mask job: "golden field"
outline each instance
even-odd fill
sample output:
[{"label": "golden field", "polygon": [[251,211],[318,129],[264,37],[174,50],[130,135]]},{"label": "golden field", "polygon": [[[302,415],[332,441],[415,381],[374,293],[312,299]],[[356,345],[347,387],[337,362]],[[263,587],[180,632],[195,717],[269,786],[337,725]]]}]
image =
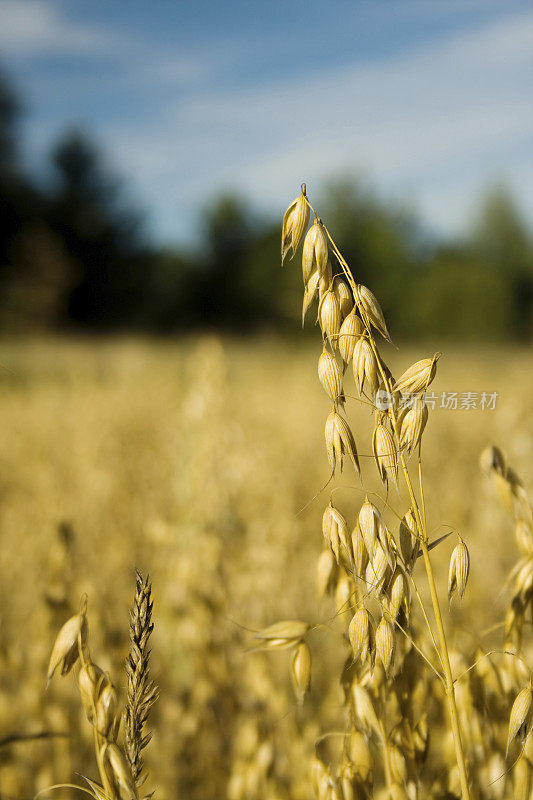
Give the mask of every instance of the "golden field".
[{"label": "golden field", "polygon": [[[69,735],[40,741],[3,743],[0,749],[0,792],[3,797],[28,797],[52,784],[94,774],[88,727],[82,716],[71,676],[55,678],[45,694],[46,665],[57,629],[88,593],[91,652],[121,690],[126,684],[122,666],[128,650],[127,631],[136,565],[153,580],[155,630],[152,639],[152,674],[161,690],[151,723],[154,734],[145,759],[158,797],[217,798],[238,795],[232,773],[235,763],[261,757],[270,788],[250,786],[248,796],[309,797],[307,762],[316,737],[338,725],[339,701],[335,675],[346,655],[332,600],[316,601],[315,564],[322,547],[321,516],[330,494],[327,490],[313,500],[329,476],[322,430],[331,405],[316,377],[319,342],[265,338],[242,340],[197,336],[174,342],[128,339],[107,341],[27,340],[3,342],[0,351],[0,718],[0,739],[49,730]],[[530,350],[499,347],[471,348],[446,347],[434,385],[435,392],[499,392],[495,410],[443,410],[431,411],[423,449],[429,522],[435,539],[451,525],[469,544],[472,569],[462,608],[444,616],[452,638],[475,645],[505,611],[505,576],[517,557],[511,524],[478,465],[480,451],[489,443],[500,444],[529,489],[533,489],[533,376]],[[285,617],[323,623],[314,633],[312,693],[301,710],[294,704],[285,653],[249,653],[250,633]],[[372,414],[348,400],[347,415],[355,435],[367,485],[377,489],[370,439]],[[361,483],[347,464],[334,498],[350,523],[361,503]],[[409,346],[383,351],[395,375],[434,348]],[[451,545],[445,542],[434,552],[439,588],[444,598]],[[406,507],[391,488],[388,499],[404,514]],[[350,374],[344,391],[356,394]]]}]

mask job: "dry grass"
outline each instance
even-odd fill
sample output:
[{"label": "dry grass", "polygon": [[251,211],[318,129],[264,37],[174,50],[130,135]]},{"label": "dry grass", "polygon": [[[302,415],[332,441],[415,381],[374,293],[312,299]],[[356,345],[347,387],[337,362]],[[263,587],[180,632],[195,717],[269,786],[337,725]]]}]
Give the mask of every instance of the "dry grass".
[{"label": "dry grass", "polygon": [[[310,701],[298,712],[292,697],[284,655],[244,654],[246,634],[237,625],[260,629],[279,619],[327,620],[333,613],[328,602],[318,605],[312,578],[321,545],[322,499],[296,515],[326,481],[329,471],[323,443],[323,424],[330,405],[314,374],[320,344],[258,340],[251,343],[204,338],[165,344],[129,340],[97,343],[56,341],[3,343],[0,360],[7,368],[0,373],[0,738],[49,730],[68,732],[71,738],[9,744],[0,748],[0,785],[5,796],[24,797],[57,781],[71,780],[76,770],[92,776],[91,746],[70,681],[56,684],[43,694],[45,668],[58,627],[75,610],[82,591],[90,596],[91,642],[103,668],[110,671],[124,700],[124,661],[128,652],[128,614],[136,566],[151,576],[157,615],[152,641],[152,673],[160,686],[161,700],[153,709],[154,740],[146,750],[146,766],[159,797],[222,797],[229,779],[230,796],[238,797],[246,779],[248,795],[308,797],[307,756],[318,734],[338,724],[339,694],[327,675],[337,674],[344,655],[323,645],[328,633],[318,630]],[[472,565],[465,601],[454,617],[456,642],[476,642],[483,627],[502,617],[507,604],[503,590],[506,573],[517,557],[510,523],[477,465],[480,450],[490,442],[501,443],[530,490],[532,486],[533,414],[528,394],[533,388],[529,351],[494,349],[445,351],[434,390],[499,391],[497,411],[434,411],[425,434],[425,465],[431,529],[437,537],[442,522],[454,526],[468,543]],[[372,455],[372,419],[365,410],[349,411],[363,468]],[[419,351],[389,349],[387,359],[396,375],[419,356]],[[440,590],[445,595],[450,545],[436,550],[435,562]],[[348,491],[343,499],[343,514],[355,516],[359,503]]]}]

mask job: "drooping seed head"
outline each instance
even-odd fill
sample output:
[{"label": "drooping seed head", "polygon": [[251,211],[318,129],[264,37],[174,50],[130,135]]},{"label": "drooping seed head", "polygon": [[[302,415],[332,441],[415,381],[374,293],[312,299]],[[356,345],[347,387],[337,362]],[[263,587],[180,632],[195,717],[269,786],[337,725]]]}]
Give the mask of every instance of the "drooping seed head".
[{"label": "drooping seed head", "polygon": [[372,617],[366,608],[363,606],[356,610],[352,619],[349,625],[348,635],[353,654],[354,660],[360,659],[363,664],[370,657],[373,662],[374,650],[374,625]]},{"label": "drooping seed head", "polygon": [[319,275],[323,275],[326,269],[328,258],[328,248],[326,235],[320,220],[315,217],[315,221],[307,233],[304,240],[302,258],[302,269],[305,284],[314,270],[318,270]]},{"label": "drooping seed head", "polygon": [[372,443],[375,460],[383,484],[388,487],[389,479],[397,486],[398,482],[398,458],[397,449],[391,432],[382,422],[378,422],[374,430]]},{"label": "drooping seed head", "polygon": [[326,508],[323,515],[322,526],[323,534],[326,541],[335,556],[337,563],[339,563],[340,553],[340,544],[342,544],[349,555],[351,554],[346,521],[342,514],[330,502]]},{"label": "drooping seed head", "polygon": [[400,440],[401,446],[410,455],[414,449],[418,446],[428,420],[428,409],[423,397],[414,396],[409,407],[403,415],[401,421]]},{"label": "drooping seed head", "polygon": [[394,647],[395,643],[394,632],[392,626],[384,616],[377,627],[375,639],[376,651],[376,655],[383,665],[386,676],[388,677],[391,668],[394,652]]},{"label": "drooping seed head", "polygon": [[282,225],[281,250],[281,260],[283,265],[285,258],[291,249],[293,258],[303,235],[308,225],[309,219],[309,207],[305,195],[305,188],[303,185],[301,194],[290,204],[285,213]]},{"label": "drooping seed head", "polygon": [[334,473],[337,465],[338,464],[342,472],[344,455],[348,455],[352,462],[357,473],[360,474],[360,468],[356,445],[352,432],[345,419],[339,415],[336,411],[332,411],[327,418],[325,428],[325,440],[327,453],[332,473]]},{"label": "drooping seed head", "polygon": [[374,589],[380,592],[387,579],[391,574],[395,566],[395,561],[390,551],[386,551],[379,540],[375,546],[374,556],[369,562],[367,569],[367,576],[366,578],[369,589]]},{"label": "drooping seed head", "polygon": [[318,362],[318,373],[319,379],[324,389],[328,395],[335,404],[342,401],[342,373],[336,358],[324,347]]},{"label": "drooping seed head", "polygon": [[349,363],[353,356],[356,343],[365,330],[360,318],[356,315],[355,311],[351,311],[344,319],[340,329],[339,338],[339,351],[346,365]]},{"label": "drooping seed head", "polygon": [[405,572],[399,565],[397,565],[388,588],[388,592],[390,600],[389,605],[389,611],[390,615],[393,620],[397,619],[400,609],[403,607],[406,613],[407,619],[409,616],[410,600],[410,596],[409,586]]},{"label": "drooping seed head", "polygon": [[273,624],[255,634],[254,638],[260,641],[261,645],[267,649],[284,649],[298,644],[303,638],[311,626],[307,623],[299,620],[284,620]]},{"label": "drooping seed head", "polygon": [[468,579],[470,564],[470,560],[468,548],[461,538],[453,551],[450,560],[448,586],[448,597],[450,603],[454,591],[457,589],[462,600],[464,593]]},{"label": "drooping seed head", "polygon": [[369,501],[367,496],[359,512],[358,519],[358,526],[363,538],[368,555],[371,560],[374,556],[375,548],[378,541],[378,520],[380,516],[377,508]]},{"label": "drooping seed head", "polygon": [[355,381],[360,394],[363,390],[367,382],[369,386],[372,398],[374,398],[379,387],[379,371],[375,356],[371,346],[366,338],[360,337],[356,342],[353,353],[353,361],[352,363]]},{"label": "drooping seed head", "polygon": [[300,642],[297,647],[291,659],[291,676],[295,692],[299,703],[303,703],[304,698],[310,689],[311,679],[311,654],[309,648],[305,642]]},{"label": "drooping seed head", "polygon": [[414,394],[426,390],[435,377],[436,371],[436,364],[442,353],[436,353],[433,357],[420,360],[408,368],[402,375],[395,384],[393,388],[397,391],[408,394]]},{"label": "drooping seed head", "polygon": [[356,288],[356,301],[361,306],[373,327],[377,329],[387,341],[391,341],[387,328],[383,313],[379,303],[371,291],[360,283]]},{"label": "drooping seed head", "polygon": [[62,676],[67,674],[79,658],[79,649],[86,650],[88,638],[88,624],[86,616],[86,596],[82,600],[80,612],[69,619],[61,628],[54,643],[49,663],[47,675],[47,686],[58,667]]},{"label": "drooping seed head", "polygon": [[354,302],[352,292],[350,288],[344,279],[336,275],[333,282],[333,290],[337,298],[341,312],[341,315],[343,319],[349,315],[354,306]]},{"label": "drooping seed head", "polygon": [[324,337],[329,341],[330,345],[334,350],[337,348],[340,328],[342,320],[340,308],[337,298],[333,290],[328,289],[322,297],[319,304],[319,322]]},{"label": "drooping seed head", "polygon": [[516,697],[511,710],[508,733],[506,753],[508,753],[511,743],[520,735],[524,740],[529,732],[531,721],[532,703],[533,697],[531,681]]}]

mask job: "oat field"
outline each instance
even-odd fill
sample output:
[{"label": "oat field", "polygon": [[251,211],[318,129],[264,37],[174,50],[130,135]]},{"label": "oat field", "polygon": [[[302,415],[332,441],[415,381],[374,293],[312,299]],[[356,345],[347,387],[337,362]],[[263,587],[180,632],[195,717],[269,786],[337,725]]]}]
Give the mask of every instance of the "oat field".
[{"label": "oat field", "polygon": [[[333,597],[317,602],[316,560],[323,547],[322,515],[329,493],[316,496],[329,477],[322,427],[331,406],[315,375],[320,339],[224,339],[200,334],[180,341],[54,339],[5,341],[0,345],[0,700],[0,797],[28,798],[52,785],[94,776],[90,734],[71,680],[56,678],[44,692],[47,663],[57,631],[87,593],[92,651],[123,697],[126,684],[124,663],[128,650],[128,618],[137,567],[152,580],[154,603],[151,671],[161,694],[151,716],[152,741],[146,749],[149,788],[157,787],[157,798],[308,798],[311,792],[308,766],[318,737],[343,725],[337,678],[347,654]],[[533,496],[533,378],[530,349],[494,347],[445,348],[433,387],[438,398],[423,439],[431,539],[452,527],[469,543],[471,574],[464,601],[444,617],[452,647],[491,647],[492,627],[503,619],[508,601],[506,575],[518,558],[512,523],[479,466],[480,451],[490,443],[501,445]],[[313,659],[311,691],[302,707],[295,701],[285,652],[249,652],[252,633],[282,619],[302,619],[316,627],[309,640]],[[358,446],[365,487],[377,485],[370,433],[372,412],[351,405],[347,412]],[[442,392],[459,394],[497,393],[495,409],[440,408]],[[396,375],[433,348],[386,346],[387,361]],[[359,489],[335,494],[352,525],[361,501],[358,477],[347,469],[339,484]],[[434,551],[437,584],[444,597],[452,543],[445,542]],[[43,732],[57,735],[35,740],[18,739]],[[345,393],[356,394],[351,375],[345,382]],[[500,792],[485,797],[512,797],[509,785]],[[69,789],[56,789],[55,796],[73,796]]]}]

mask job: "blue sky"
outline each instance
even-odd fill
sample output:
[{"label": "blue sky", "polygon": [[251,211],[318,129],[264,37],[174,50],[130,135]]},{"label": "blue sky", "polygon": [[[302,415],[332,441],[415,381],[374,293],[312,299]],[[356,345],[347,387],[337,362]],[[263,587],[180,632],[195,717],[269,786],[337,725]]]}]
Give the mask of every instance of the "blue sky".
[{"label": "blue sky", "polygon": [[51,144],[66,126],[83,126],[93,134],[148,212],[152,234],[161,242],[193,241],[198,208],[224,188],[239,190],[265,213],[281,213],[304,179],[314,199],[328,178],[362,172],[387,197],[407,199],[433,229],[448,236],[462,232],[472,217],[480,193],[489,183],[503,179],[512,187],[529,220],[533,222],[533,4],[519,0],[387,0],[281,2],[194,0],[0,0],[0,50],[2,61],[25,100],[24,147],[30,164],[41,169]]}]

